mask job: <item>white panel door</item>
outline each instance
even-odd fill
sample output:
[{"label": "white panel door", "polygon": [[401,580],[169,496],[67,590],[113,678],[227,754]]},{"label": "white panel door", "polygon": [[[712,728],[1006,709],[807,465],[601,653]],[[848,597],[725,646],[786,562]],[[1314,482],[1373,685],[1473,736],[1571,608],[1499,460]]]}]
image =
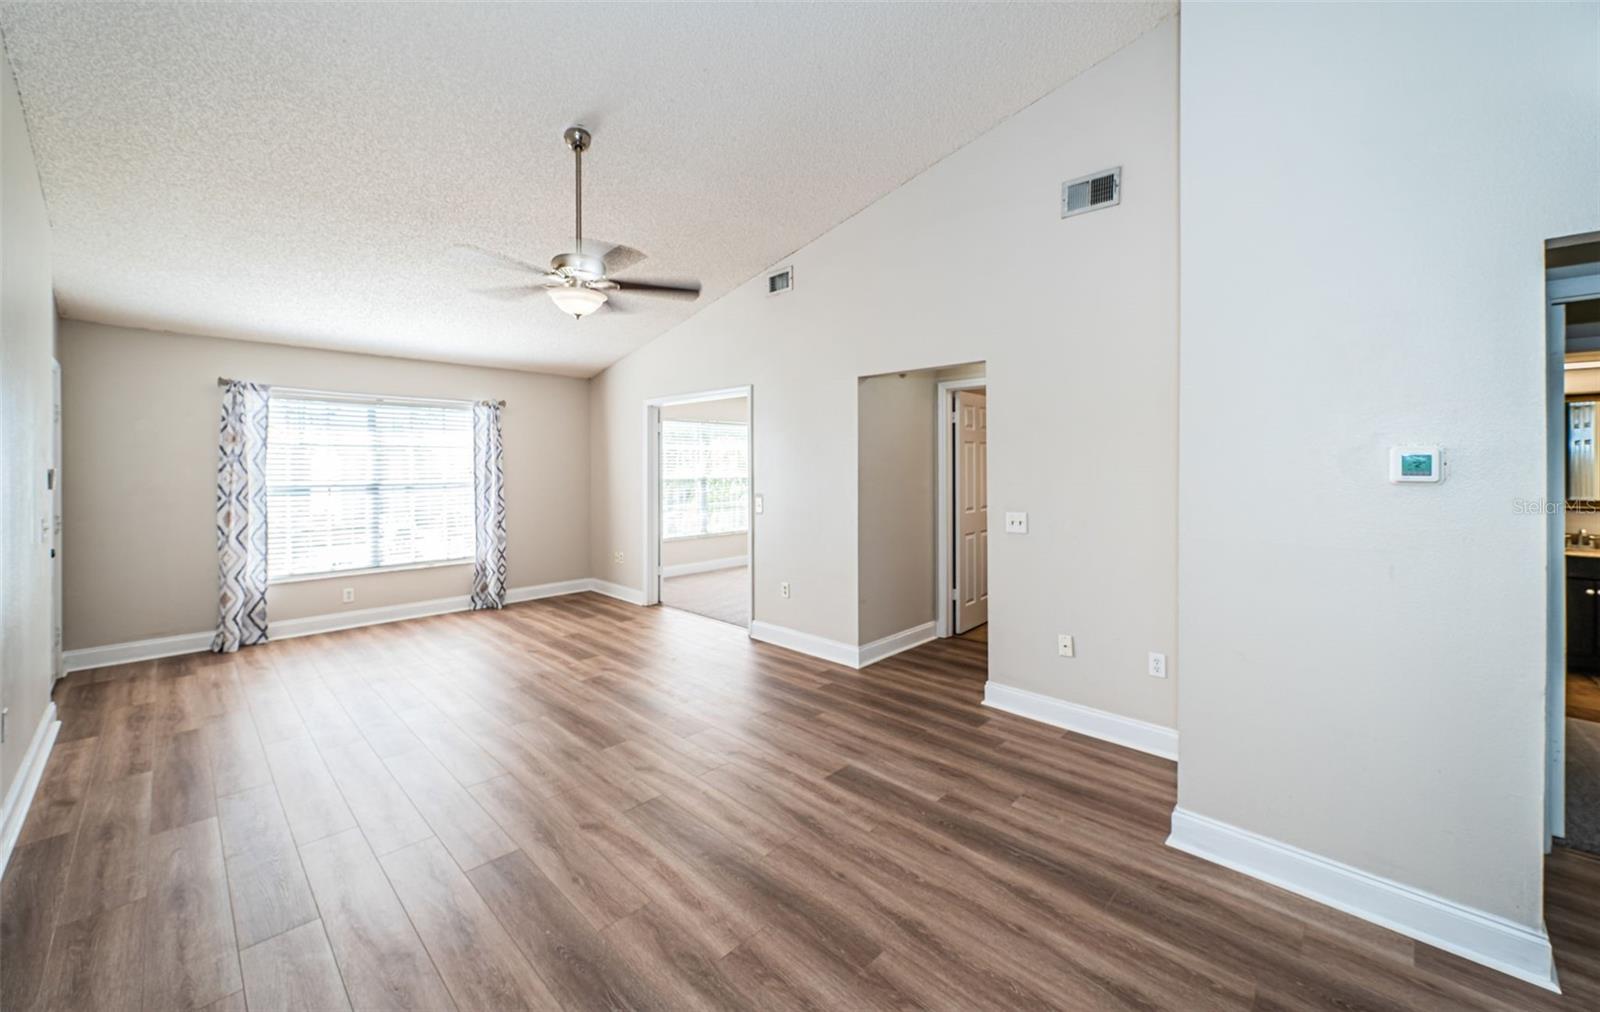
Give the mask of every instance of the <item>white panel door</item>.
[{"label": "white panel door", "polygon": [[987,622],[987,537],[988,531],[986,419],[986,395],[979,392],[957,391],[955,399],[956,436],[955,501],[956,506],[955,633],[960,634]]}]

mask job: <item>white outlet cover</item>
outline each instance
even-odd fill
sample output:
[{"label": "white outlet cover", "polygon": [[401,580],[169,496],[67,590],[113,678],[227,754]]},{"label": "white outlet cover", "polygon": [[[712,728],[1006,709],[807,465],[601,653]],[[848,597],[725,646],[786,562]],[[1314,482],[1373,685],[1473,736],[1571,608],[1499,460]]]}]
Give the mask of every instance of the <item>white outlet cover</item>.
[{"label": "white outlet cover", "polygon": [[1165,653],[1149,652],[1148,673],[1153,678],[1167,678],[1167,661]]},{"label": "white outlet cover", "polygon": [[755,514],[760,515],[764,514],[764,495],[758,493],[754,498],[753,508]]},{"label": "white outlet cover", "polygon": [[1009,534],[1026,534],[1028,526],[1027,512],[1006,512],[1005,517],[1005,531]]},{"label": "white outlet cover", "polygon": [[1064,634],[1058,636],[1058,655],[1064,657],[1075,657],[1075,645],[1073,636]]}]

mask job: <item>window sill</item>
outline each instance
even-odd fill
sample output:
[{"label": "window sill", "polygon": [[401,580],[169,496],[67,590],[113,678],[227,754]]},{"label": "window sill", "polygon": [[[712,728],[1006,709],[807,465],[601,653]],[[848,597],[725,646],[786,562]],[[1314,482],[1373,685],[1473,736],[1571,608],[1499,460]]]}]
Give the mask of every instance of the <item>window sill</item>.
[{"label": "window sill", "polygon": [[331,580],[354,576],[360,576],[458,566],[471,566],[475,561],[470,558],[462,558],[357,569],[339,570],[309,574],[301,574],[270,579],[269,586],[284,584]]},{"label": "window sill", "polygon": [[748,535],[748,529],[742,530],[715,533],[680,536],[663,536],[662,542],[680,542],[732,537]]}]

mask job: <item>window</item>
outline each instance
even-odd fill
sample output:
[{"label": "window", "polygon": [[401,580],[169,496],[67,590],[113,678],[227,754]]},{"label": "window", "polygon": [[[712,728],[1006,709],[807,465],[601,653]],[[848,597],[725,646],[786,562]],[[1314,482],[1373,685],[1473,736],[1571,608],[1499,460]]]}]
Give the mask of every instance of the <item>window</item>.
[{"label": "window", "polygon": [[474,551],[474,505],[472,408],[468,405],[329,398],[288,394],[271,396],[267,448],[269,580],[346,571],[471,559]]},{"label": "window", "polygon": [[676,420],[661,421],[662,536],[665,540],[746,532],[748,516],[748,426],[738,423]]}]

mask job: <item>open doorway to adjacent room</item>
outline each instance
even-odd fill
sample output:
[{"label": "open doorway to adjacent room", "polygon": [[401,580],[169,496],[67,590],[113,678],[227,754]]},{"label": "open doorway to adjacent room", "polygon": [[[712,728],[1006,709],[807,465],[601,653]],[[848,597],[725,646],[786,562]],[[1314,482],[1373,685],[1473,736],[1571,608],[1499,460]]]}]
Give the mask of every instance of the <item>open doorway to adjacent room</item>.
[{"label": "open doorway to adjacent room", "polygon": [[936,637],[960,636],[982,644],[987,642],[988,572],[987,416],[988,394],[984,362],[861,377],[858,388],[859,450],[859,638],[862,663],[870,663]]},{"label": "open doorway to adjacent room", "polygon": [[654,520],[647,571],[655,573],[646,597],[652,602],[749,629],[752,603],[751,540],[750,398],[748,387],[651,402],[647,432],[652,438],[649,516]]},{"label": "open doorway to adjacent room", "polygon": [[1600,419],[1600,234],[1550,242],[1546,257],[1548,349],[1551,363],[1549,398],[1551,412],[1548,502],[1564,508],[1545,510],[1550,520],[1550,644],[1549,648],[1547,813],[1549,837],[1580,849],[1600,854],[1600,462],[1596,456],[1596,426]]}]

